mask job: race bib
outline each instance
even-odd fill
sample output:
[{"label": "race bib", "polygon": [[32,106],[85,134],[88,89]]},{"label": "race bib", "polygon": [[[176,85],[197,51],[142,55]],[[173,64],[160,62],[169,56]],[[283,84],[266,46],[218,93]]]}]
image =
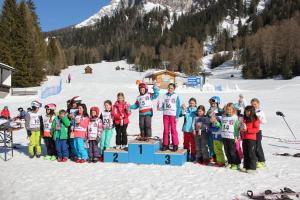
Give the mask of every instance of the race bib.
[{"label": "race bib", "polygon": [[93,122],[89,127],[89,137],[92,138],[96,138],[98,133],[98,126],[97,122]]}]

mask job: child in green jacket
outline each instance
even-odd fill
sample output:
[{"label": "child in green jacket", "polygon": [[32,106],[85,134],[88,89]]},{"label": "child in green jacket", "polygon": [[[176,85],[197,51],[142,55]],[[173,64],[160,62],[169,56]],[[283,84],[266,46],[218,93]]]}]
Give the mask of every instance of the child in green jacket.
[{"label": "child in green jacket", "polygon": [[69,154],[67,141],[68,137],[68,127],[70,126],[70,122],[66,114],[66,111],[64,110],[60,110],[58,116],[56,116],[52,123],[53,137],[53,141],[54,139],[57,153],[57,157],[58,162],[65,162],[68,160]]}]

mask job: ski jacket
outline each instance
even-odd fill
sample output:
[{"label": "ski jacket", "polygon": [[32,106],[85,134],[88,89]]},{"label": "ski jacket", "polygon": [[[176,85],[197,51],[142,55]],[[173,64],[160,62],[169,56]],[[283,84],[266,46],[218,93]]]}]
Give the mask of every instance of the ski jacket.
[{"label": "ski jacket", "polygon": [[116,125],[120,125],[122,120],[121,121],[121,116],[123,116],[123,123],[124,125],[129,124],[129,117],[131,113],[130,109],[130,105],[129,105],[124,101],[125,102],[120,102],[116,101],[114,105],[113,104],[112,114],[114,118],[114,121]]},{"label": "ski jacket", "polygon": [[196,116],[194,119],[193,124],[193,128],[196,132],[201,133],[207,133],[211,123],[210,120],[210,118],[206,116],[202,116],[200,117]]},{"label": "ski jacket", "polygon": [[131,109],[138,109],[139,107],[139,115],[146,116],[152,116],[153,114],[153,100],[157,99],[159,95],[159,88],[154,86],[153,89],[154,93],[150,93],[148,92],[143,95],[139,95],[136,100],[135,104],[131,105],[130,108]]},{"label": "ski jacket", "polygon": [[68,139],[68,128],[70,125],[70,121],[67,116],[66,114],[61,120],[57,115],[54,119],[52,123],[53,140],[56,141],[58,139]]},{"label": "ski jacket", "polygon": [[[209,129],[209,131],[212,135],[214,140],[222,140],[221,131],[220,127],[215,126],[215,124],[211,123]],[[223,115],[223,110],[220,108],[214,108],[210,107],[209,110],[208,110],[206,115],[210,118],[214,115],[215,115],[219,123],[220,121],[221,123],[222,113]]]},{"label": "ski jacket", "polygon": [[256,109],[256,114],[260,121],[260,130],[263,130],[263,124],[266,124],[267,122],[266,116],[265,115],[262,109]]},{"label": "ski jacket", "polygon": [[5,119],[10,119],[10,113],[8,109],[3,109],[1,112],[1,117]]},{"label": "ski jacket", "polygon": [[245,124],[247,128],[247,131],[241,131],[241,137],[244,141],[246,139],[249,140],[256,140],[256,136],[259,131],[260,127],[260,120],[258,119],[252,122],[248,122],[244,121]]},{"label": "ski jacket", "polygon": [[90,120],[89,117],[85,117],[81,115],[77,115],[75,118],[75,124],[74,128],[73,133],[74,138],[87,138],[87,135],[89,123]]},{"label": "ski jacket", "polygon": [[183,116],[184,116],[184,123],[182,129],[183,132],[189,132],[191,133],[194,129],[193,123],[194,119],[196,116],[197,108],[195,107],[187,107],[185,111],[184,110],[182,114],[180,115]]},{"label": "ski jacket", "polygon": [[163,111],[163,115],[172,116],[176,116],[177,120],[178,119],[181,113],[181,109],[179,96],[175,93],[174,92],[172,93],[166,93],[163,98],[162,101],[161,110]]},{"label": "ski jacket", "polygon": [[88,140],[97,140],[101,138],[102,131],[103,125],[102,120],[98,118],[91,118],[89,122],[88,129]]}]

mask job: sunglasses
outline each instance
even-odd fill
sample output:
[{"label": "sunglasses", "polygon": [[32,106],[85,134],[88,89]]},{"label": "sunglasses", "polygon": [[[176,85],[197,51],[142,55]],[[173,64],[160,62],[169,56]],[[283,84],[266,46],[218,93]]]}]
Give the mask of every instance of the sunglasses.
[{"label": "sunglasses", "polygon": [[214,103],[216,103],[215,99],[210,99],[209,102]]}]

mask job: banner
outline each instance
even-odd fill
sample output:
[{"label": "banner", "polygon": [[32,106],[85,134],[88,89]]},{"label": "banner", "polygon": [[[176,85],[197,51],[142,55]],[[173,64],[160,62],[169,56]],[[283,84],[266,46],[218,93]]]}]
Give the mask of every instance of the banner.
[{"label": "banner", "polygon": [[62,79],[60,79],[60,81],[58,85],[48,87],[42,88],[41,95],[41,99],[45,99],[49,97],[50,96],[56,95],[60,94],[60,93],[62,89]]}]

